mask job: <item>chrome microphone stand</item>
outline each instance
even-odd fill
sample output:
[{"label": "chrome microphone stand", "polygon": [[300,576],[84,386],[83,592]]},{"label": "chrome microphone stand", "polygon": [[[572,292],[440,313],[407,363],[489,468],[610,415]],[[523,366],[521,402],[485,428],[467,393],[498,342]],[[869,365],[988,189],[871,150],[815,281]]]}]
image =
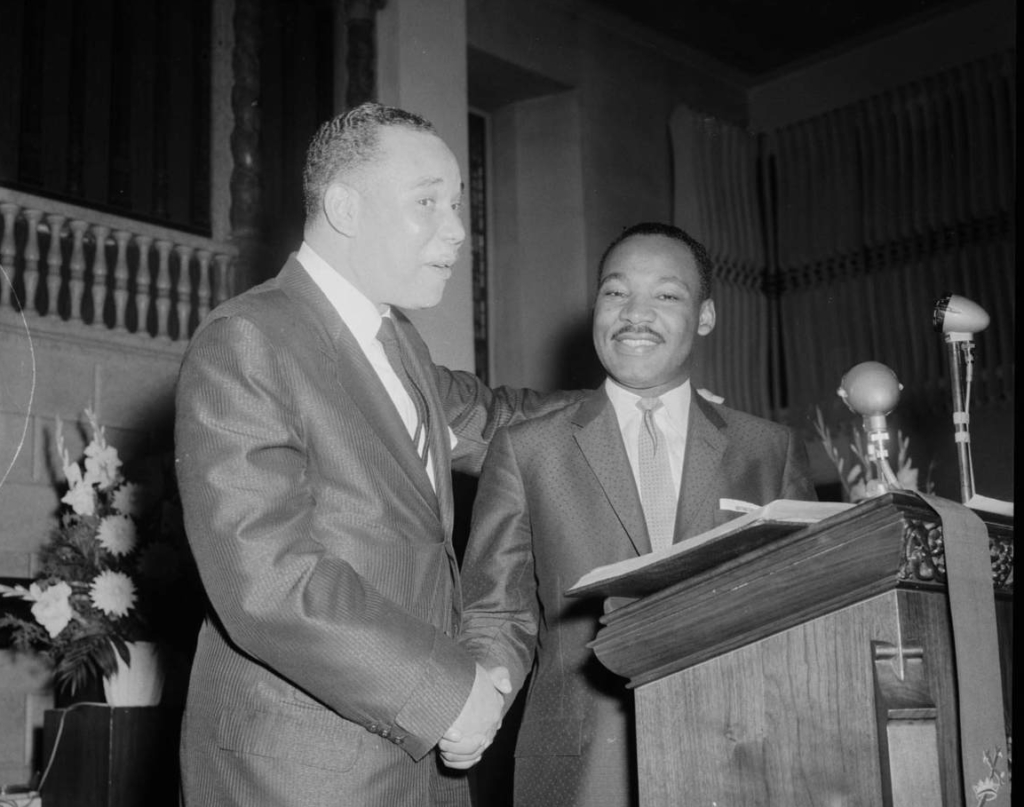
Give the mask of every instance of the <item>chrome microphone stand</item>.
[{"label": "chrome microphone stand", "polygon": [[883,363],[868,361],[854,366],[843,376],[837,393],[852,411],[862,416],[867,442],[867,455],[878,470],[882,492],[903,489],[889,463],[886,444],[889,439],[886,416],[897,404],[902,387],[893,371]]},{"label": "chrome microphone stand", "polygon": [[973,380],[974,354],[973,336],[988,326],[990,317],[982,308],[972,301],[957,295],[948,294],[937,300],[933,314],[933,324],[935,329],[943,333],[947,348],[953,411],[952,415],[959,473],[961,503],[968,504],[975,492],[969,428],[970,423],[969,410],[971,385]]}]

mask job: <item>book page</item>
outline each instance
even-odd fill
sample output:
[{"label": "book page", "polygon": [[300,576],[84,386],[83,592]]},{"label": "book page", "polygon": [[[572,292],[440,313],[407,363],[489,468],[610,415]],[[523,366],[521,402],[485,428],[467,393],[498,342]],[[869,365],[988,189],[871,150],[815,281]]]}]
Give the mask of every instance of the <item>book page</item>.
[{"label": "book page", "polygon": [[975,493],[971,497],[966,504],[968,508],[998,515],[1013,517],[1013,513],[1014,503],[983,496]]},{"label": "book page", "polygon": [[782,536],[852,508],[850,503],[818,502],[779,499],[698,535],[693,536],[662,550],[597,568],[586,574],[566,593],[570,596],[601,594],[605,596],[644,596],[688,576]]}]

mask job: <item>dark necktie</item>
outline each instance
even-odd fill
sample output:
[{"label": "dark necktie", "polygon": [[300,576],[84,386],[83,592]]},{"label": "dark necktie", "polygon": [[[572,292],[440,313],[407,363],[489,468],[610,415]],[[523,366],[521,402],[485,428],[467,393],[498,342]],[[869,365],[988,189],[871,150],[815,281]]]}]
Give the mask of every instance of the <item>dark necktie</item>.
[{"label": "dark necktie", "polygon": [[426,464],[429,452],[429,420],[425,397],[422,391],[412,378],[408,370],[408,361],[398,341],[396,329],[393,320],[389,317],[382,317],[381,325],[376,338],[381,343],[390,364],[412,401],[417,415],[417,424],[412,439],[418,451],[422,440],[421,460]]},{"label": "dark necktie", "polygon": [[638,452],[641,501],[653,551],[670,547],[673,542],[677,499],[672,479],[666,438],[655,422],[654,412],[662,406],[660,398],[641,398],[636,404],[643,414],[640,426]]}]

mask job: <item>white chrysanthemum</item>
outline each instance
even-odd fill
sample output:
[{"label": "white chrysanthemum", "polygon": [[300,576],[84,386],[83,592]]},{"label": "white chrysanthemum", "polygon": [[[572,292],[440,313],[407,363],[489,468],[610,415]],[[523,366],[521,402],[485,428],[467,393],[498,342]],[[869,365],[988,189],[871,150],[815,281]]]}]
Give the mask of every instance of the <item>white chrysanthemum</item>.
[{"label": "white chrysanthemum", "polygon": [[70,489],[61,499],[62,503],[71,506],[75,513],[81,516],[90,516],[95,514],[95,507],[96,503],[95,492],[91,485],[79,482],[77,485],[73,483]]},{"label": "white chrysanthemum", "polygon": [[119,470],[122,464],[115,448],[95,440],[85,448],[85,482],[92,484],[96,484],[102,489],[106,489],[112,486],[119,477]]},{"label": "white chrysanthemum", "polygon": [[112,554],[120,556],[130,553],[135,547],[137,542],[136,527],[132,519],[126,515],[114,515],[103,518],[99,526],[96,537],[104,548]]},{"label": "white chrysanthemum", "polygon": [[149,497],[146,490],[142,485],[132,482],[128,482],[118,487],[114,493],[112,501],[113,506],[118,512],[141,517],[145,512],[149,503]]},{"label": "white chrysanthemum", "polygon": [[90,595],[93,605],[101,610],[109,616],[124,617],[135,604],[136,598],[136,587],[132,580],[124,573],[105,570],[94,579],[90,591]]},{"label": "white chrysanthemum", "polygon": [[35,604],[31,608],[31,612],[35,618],[47,631],[52,639],[57,637],[69,623],[73,614],[69,599],[72,592],[71,586],[64,582],[60,582],[43,589],[36,583],[32,584],[29,590],[30,595]]}]

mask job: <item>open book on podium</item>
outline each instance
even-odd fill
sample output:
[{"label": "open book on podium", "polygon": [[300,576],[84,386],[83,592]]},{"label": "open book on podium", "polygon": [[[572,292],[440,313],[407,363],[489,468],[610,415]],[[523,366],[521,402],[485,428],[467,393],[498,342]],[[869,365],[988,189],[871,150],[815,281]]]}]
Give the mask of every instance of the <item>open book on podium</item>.
[{"label": "open book on podium", "polygon": [[570,596],[644,597],[687,577],[691,576],[851,508],[853,504],[779,499],[749,511],[712,529],[674,544],[667,548],[597,568],[584,575],[565,593]]}]

